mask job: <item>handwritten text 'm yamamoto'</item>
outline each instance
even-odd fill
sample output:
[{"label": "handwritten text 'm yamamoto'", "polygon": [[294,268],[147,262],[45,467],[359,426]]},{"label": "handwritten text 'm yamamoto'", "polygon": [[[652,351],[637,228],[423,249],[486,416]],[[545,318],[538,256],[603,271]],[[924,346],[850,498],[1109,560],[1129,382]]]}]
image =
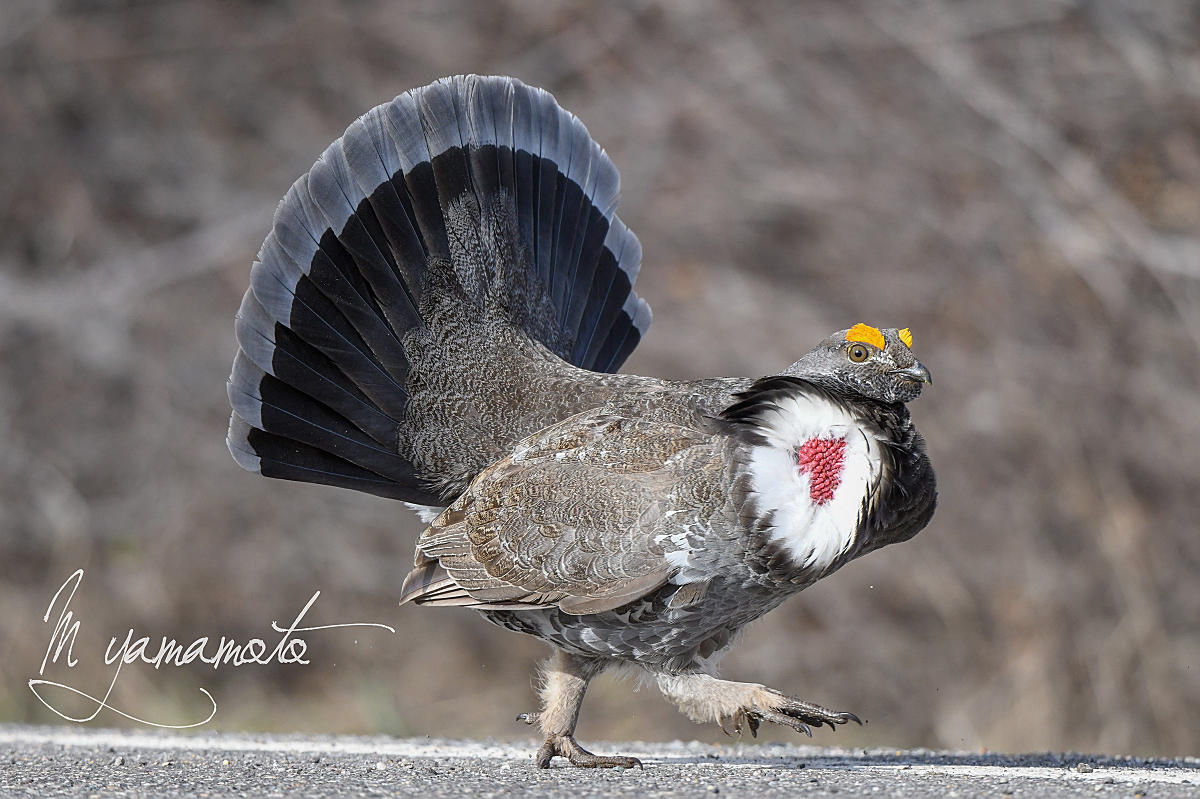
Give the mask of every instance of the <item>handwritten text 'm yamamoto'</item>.
[{"label": "handwritten text 'm yamamoto'", "polygon": [[[329,629],[355,627],[381,628],[395,634],[395,628],[379,623],[348,623],[301,627],[301,623],[320,595],[317,590],[287,628],[272,620],[271,629],[281,636],[271,648],[264,639],[253,638],[244,643],[222,636],[218,640],[203,636],[185,644],[164,636],[157,643],[148,636],[136,637],[132,627],[118,646],[116,635],[110,638],[104,657],[105,665],[115,666],[105,696],[98,698],[68,684],[40,678],[29,679],[28,685],[38,699],[50,710],[68,721],[85,722],[93,720],[105,708],[133,721],[153,726],[178,729],[200,726],[210,721],[216,715],[217,703],[208,690],[199,688],[212,705],[206,719],[186,724],[165,724],[143,719],[115,707],[109,701],[123,666],[140,662],[160,669],[164,666],[182,667],[198,661],[211,667],[280,664],[307,664],[308,642],[296,634]],[[79,665],[73,649],[81,624],[70,607],[84,574],[84,569],[77,569],[54,595],[43,618],[48,624],[60,599],[65,596],[39,671],[39,677],[44,677],[48,666],[63,661],[68,669]],[[96,704],[87,716],[72,716],[55,707],[44,694],[47,689],[60,689]]]}]

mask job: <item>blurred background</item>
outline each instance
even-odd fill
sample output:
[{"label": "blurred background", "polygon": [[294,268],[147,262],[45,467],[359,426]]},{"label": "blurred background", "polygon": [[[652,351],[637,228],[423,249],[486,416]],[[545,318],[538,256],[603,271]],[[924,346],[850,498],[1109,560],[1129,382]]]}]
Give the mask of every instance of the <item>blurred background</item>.
[{"label": "blurred background", "polygon": [[[305,623],[381,622],[397,627],[308,633],[310,666],[125,668],[110,700],[122,710],[163,723],[189,723],[207,715],[206,687],[220,706],[208,728],[529,738],[512,717],[534,707],[530,676],[544,645],[490,626],[470,611],[395,606],[420,522],[399,503],[324,487],[273,481],[239,471],[224,448],[234,315],[277,200],[357,115],[407,89],[456,72],[506,73],[551,90],[607,149],[624,176],[620,214],[640,236],[646,254],[639,289],[655,308],[655,324],[626,370],[673,378],[776,372],[829,332],[858,322],[909,327],[937,383],[912,409],[940,476],[941,508],[923,535],[852,564],[751,627],[722,670],[864,716],[868,726],[817,734],[817,743],[1194,755],[1200,750],[1200,232],[1200,7],[1190,0],[950,2],[355,2],[13,2],[0,6],[0,680],[0,721],[58,722],[29,691],[58,615],[42,623],[52,595],[77,567],[87,571],[73,605],[81,623],[74,669],[49,666],[47,676],[102,695],[112,676],[102,657],[110,636],[274,638],[270,621],[289,622],[317,589],[323,593]],[[604,677],[589,691],[579,737],[728,741],[716,728],[692,725],[648,687]],[[129,724],[108,710],[96,723]]]}]

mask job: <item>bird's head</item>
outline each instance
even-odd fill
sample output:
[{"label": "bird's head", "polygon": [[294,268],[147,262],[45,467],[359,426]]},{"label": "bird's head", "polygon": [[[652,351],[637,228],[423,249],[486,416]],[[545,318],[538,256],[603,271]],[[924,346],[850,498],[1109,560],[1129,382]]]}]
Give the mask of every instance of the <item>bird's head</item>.
[{"label": "bird's head", "polygon": [[908,329],[878,328],[860,323],[848,329],[834,333],[781,373],[806,379],[833,388],[838,388],[882,402],[908,402],[920,396],[923,385],[933,383],[929,370],[917,360],[912,351],[912,336]]}]

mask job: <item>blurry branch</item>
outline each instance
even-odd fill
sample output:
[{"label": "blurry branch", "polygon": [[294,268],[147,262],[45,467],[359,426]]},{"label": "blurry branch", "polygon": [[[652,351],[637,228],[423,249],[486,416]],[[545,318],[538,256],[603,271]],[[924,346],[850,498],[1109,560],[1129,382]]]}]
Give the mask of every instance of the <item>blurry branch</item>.
[{"label": "blurry branch", "polygon": [[[596,5],[592,13],[582,15],[574,24],[551,37],[541,40],[533,47],[526,50],[514,69],[518,75],[526,72],[539,75],[539,79],[551,87],[564,83],[571,78],[588,70],[630,39],[640,20],[639,14],[622,3]],[[509,12],[517,12],[523,7],[528,14],[529,6],[509,5]]]},{"label": "blurry branch", "polygon": [[226,216],[200,223],[194,230],[126,257],[118,257],[91,265],[81,274],[71,274],[51,280],[37,281],[14,276],[19,271],[0,263],[0,322],[20,322],[61,333],[78,332],[81,327],[89,333],[104,331],[108,336],[119,330],[127,330],[138,304],[155,293],[176,284],[219,269],[231,261],[245,260],[247,265],[254,254],[249,243],[265,229],[264,220],[269,218],[274,203],[246,202]]},{"label": "blurry branch", "polygon": [[[203,38],[182,41],[155,39],[144,43],[131,36],[113,41],[101,38],[72,49],[44,51],[34,60],[0,60],[0,74],[40,73],[57,68],[72,67],[96,67],[111,63],[145,61],[164,61],[176,58],[216,58],[239,52],[249,52],[264,55],[269,51],[286,51],[297,46],[298,30],[326,7],[322,0],[308,0],[308,2],[291,4],[292,13],[275,15],[272,26],[245,29],[219,39]],[[65,11],[56,7],[56,2],[32,2],[29,9],[5,14],[0,4],[0,53],[32,32],[44,21],[51,18],[60,25],[65,21],[88,19],[88,15],[69,8]],[[164,4],[151,2],[143,5],[100,7],[95,14],[110,14],[121,19],[150,16],[160,13]]]},{"label": "blurry branch", "polygon": [[1095,7],[1092,14],[1098,33],[1122,58],[1146,89],[1155,94],[1161,94],[1162,85],[1170,69],[1154,44],[1150,43],[1138,28],[1119,7],[1101,4]]},{"label": "blurry branch", "polygon": [[1023,6],[1016,4],[990,4],[990,12],[1003,7],[1005,16],[988,16],[981,18],[966,12],[960,16],[957,28],[961,39],[975,39],[1002,34],[1007,34],[1032,28],[1038,28],[1061,21],[1074,5],[1073,0],[1055,0],[1048,2],[1042,1]]},{"label": "blurry branch", "polygon": [[[1162,91],[1165,82],[1172,81],[1173,87],[1194,97],[1200,96],[1200,60],[1193,50],[1191,58],[1177,51],[1168,56],[1160,42],[1152,41],[1138,25],[1132,15],[1120,6],[1112,3],[1102,3],[1089,7],[1090,15],[1095,22],[1098,33],[1118,53],[1147,90],[1157,97],[1168,96],[1167,92]],[[1181,30],[1178,35],[1185,38],[1188,34]]]},{"label": "blurry branch", "polygon": [[[1170,688],[1176,681],[1172,672],[1187,659],[1167,625],[1169,609],[1165,607],[1150,563],[1143,553],[1150,551],[1146,514],[1125,474],[1080,437],[1077,444],[1084,457],[1079,459],[1091,481],[1095,497],[1105,511],[1096,530],[1098,547],[1111,569],[1125,606],[1120,623],[1110,631],[1109,646],[1129,660],[1126,669],[1116,669],[1116,677],[1141,672],[1135,688],[1110,678],[1116,685],[1099,685],[1098,690],[1108,690],[1117,696],[1132,689],[1159,727],[1179,729],[1186,738],[1188,746],[1194,746],[1195,731],[1189,725],[1186,712]],[[1146,657],[1143,653],[1151,651],[1167,655],[1163,657]]]},{"label": "blurry branch", "polygon": [[18,42],[47,19],[51,18],[57,10],[54,3],[47,0],[37,0],[24,4],[11,0],[0,7],[0,53]]},{"label": "blurry branch", "polygon": [[[971,42],[991,37],[1012,35],[1058,22],[1070,11],[1071,2],[1040,2],[1025,6],[992,4],[992,8],[1005,8],[1005,16],[961,14],[955,36],[961,41]],[[892,39],[882,42],[877,34],[859,26],[848,26],[832,35],[827,29],[811,34],[804,29],[794,32],[801,40],[794,52],[810,56],[824,56],[851,52],[860,57],[896,49],[899,45]],[[759,9],[757,24],[772,25],[771,13],[765,5],[745,4],[743,8],[749,14]],[[716,14],[722,7],[713,7],[711,13]]]},{"label": "blurry branch", "polygon": [[[1036,219],[1063,254],[1091,286],[1096,284],[1090,273],[1096,262],[1081,257],[1082,252],[1110,253],[1117,244],[1150,273],[1173,304],[1200,350],[1200,330],[1194,317],[1179,305],[1174,293],[1163,281],[1163,275],[1180,275],[1195,279],[1200,278],[1200,242],[1182,237],[1173,239],[1150,230],[1139,212],[1106,182],[1093,160],[1065,139],[1027,105],[988,79],[970,53],[958,43],[959,36],[943,31],[943,25],[954,25],[959,17],[947,14],[898,14],[877,4],[864,5],[868,17],[882,32],[896,40],[931,71],[965,104],[1043,162],[1071,190],[1079,202],[1094,211],[1110,235],[1088,227],[1059,202],[1045,182],[1036,179],[1014,183],[1014,189],[1027,198],[1038,201],[1032,209],[1044,211]],[[1041,170],[1031,167],[1025,171],[1035,177]]]}]

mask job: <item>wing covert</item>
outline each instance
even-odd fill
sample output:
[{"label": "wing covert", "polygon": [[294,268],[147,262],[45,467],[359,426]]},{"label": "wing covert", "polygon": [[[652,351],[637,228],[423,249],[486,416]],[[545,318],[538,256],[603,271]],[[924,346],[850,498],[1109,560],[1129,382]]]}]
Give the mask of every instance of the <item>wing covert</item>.
[{"label": "wing covert", "polygon": [[424,532],[417,542],[417,564],[405,584],[404,600],[425,604],[452,604],[514,609],[557,606],[571,614],[593,613],[618,607],[663,586],[674,573],[663,546],[672,489],[680,473],[705,456],[711,447],[707,433],[683,427],[625,419],[597,411],[581,414],[521,442],[512,455],[484,471],[464,494]]}]

